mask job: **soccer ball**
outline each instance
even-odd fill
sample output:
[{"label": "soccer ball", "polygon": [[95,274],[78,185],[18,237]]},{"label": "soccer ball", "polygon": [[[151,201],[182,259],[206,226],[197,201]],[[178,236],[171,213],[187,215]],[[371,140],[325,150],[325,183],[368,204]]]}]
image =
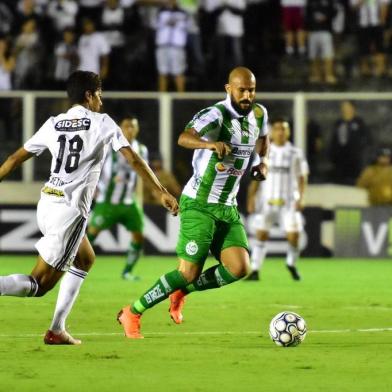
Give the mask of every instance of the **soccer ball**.
[{"label": "soccer ball", "polygon": [[269,333],[271,338],[278,346],[287,347],[291,347],[296,346],[302,342],[305,338],[307,330],[305,320],[299,315],[293,312],[285,311],[278,314],[271,320],[269,329]]}]

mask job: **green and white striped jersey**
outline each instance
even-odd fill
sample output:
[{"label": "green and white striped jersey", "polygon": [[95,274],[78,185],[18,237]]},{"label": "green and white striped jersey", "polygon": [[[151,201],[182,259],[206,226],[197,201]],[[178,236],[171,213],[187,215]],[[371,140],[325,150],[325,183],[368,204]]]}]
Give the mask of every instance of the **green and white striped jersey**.
[{"label": "green and white striped jersey", "polygon": [[258,104],[253,104],[253,109],[246,117],[237,113],[231,104],[230,95],[226,99],[197,113],[192,120],[187,124],[186,129],[193,128],[204,141],[221,141],[230,145],[232,149],[231,153],[222,159],[219,159],[216,153],[207,149],[199,149],[195,150],[192,163],[193,167],[193,175],[184,188],[183,194],[202,203],[217,203],[231,206],[237,204],[236,198],[241,178],[247,168],[249,160],[255,147],[257,139],[267,134],[267,128],[268,116],[266,108]]},{"label": "green and white striped jersey", "polygon": [[[96,201],[99,203],[105,202],[113,204],[132,204],[134,200],[134,193],[137,181],[137,174],[130,166],[122,154],[114,152],[108,152],[101,174],[98,184]],[[148,151],[146,146],[135,140],[130,143],[133,150],[139,154],[145,161],[148,161]]]}]

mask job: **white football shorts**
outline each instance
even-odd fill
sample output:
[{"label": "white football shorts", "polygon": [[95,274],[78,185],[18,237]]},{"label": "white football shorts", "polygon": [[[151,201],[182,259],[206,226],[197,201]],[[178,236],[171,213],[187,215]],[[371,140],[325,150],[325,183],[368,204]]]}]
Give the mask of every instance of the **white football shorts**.
[{"label": "white football shorts", "polygon": [[288,208],[273,206],[265,206],[262,211],[256,214],[253,225],[256,230],[269,231],[273,226],[277,226],[283,231],[288,233],[293,232],[301,232],[303,229],[303,218],[301,213],[293,208]]},{"label": "white football shorts", "polygon": [[43,260],[58,271],[66,271],[72,264],[76,255],[81,242],[85,233],[87,219],[75,208],[66,204],[63,198],[41,194],[41,198],[37,207],[37,220],[38,226],[43,235],[35,246]]},{"label": "white football shorts", "polygon": [[158,71],[160,75],[184,75],[186,68],[186,53],[184,48],[180,47],[158,47],[156,50],[156,58]]}]

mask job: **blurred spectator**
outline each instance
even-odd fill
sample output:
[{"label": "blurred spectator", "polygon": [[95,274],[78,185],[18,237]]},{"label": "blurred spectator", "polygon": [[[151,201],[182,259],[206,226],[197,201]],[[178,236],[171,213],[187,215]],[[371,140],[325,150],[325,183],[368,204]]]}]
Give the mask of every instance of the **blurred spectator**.
[{"label": "blurred spectator", "polygon": [[359,173],[362,167],[362,161],[364,158],[364,153],[365,147],[370,143],[370,139],[368,131],[362,118],[357,116],[355,107],[353,102],[344,100],[341,104],[341,118],[337,120],[334,126],[330,149],[331,160],[334,166],[333,171],[333,181],[337,183],[346,184],[353,184]]},{"label": "blurred spectator", "polygon": [[12,90],[12,79],[11,77],[16,65],[15,58],[11,51],[9,40],[4,36],[0,36],[0,90]]},{"label": "blurred spectator", "polygon": [[368,192],[368,199],[371,206],[378,206],[387,205],[392,206],[392,175],[391,154],[391,150],[387,148],[383,148],[379,150],[375,163],[365,168],[360,175],[357,181],[357,186],[366,189]]},{"label": "blurred spectator", "polygon": [[179,8],[176,0],[168,0],[168,4],[160,10],[157,17],[156,38],[156,58],[159,77],[159,91],[163,92],[168,91],[169,75],[173,75],[176,91],[181,92],[185,91],[186,54],[185,47],[187,39],[187,35],[188,17],[185,11]]},{"label": "blurred spectator", "polygon": [[78,53],[77,49],[75,32],[71,29],[66,29],[63,33],[63,39],[56,45],[55,50],[55,66],[54,77],[56,84],[57,90],[63,90],[65,87],[65,83],[71,73],[75,71],[77,67],[78,61]]},{"label": "blurred spectator", "polygon": [[286,53],[290,55],[294,54],[296,48],[299,54],[303,55],[306,51],[306,41],[304,27],[304,13],[306,2],[306,0],[281,0],[282,20],[283,28],[285,35],[285,43]]},{"label": "blurred spectator", "polygon": [[76,16],[78,12],[78,5],[76,1],[72,0],[53,0],[49,3],[47,12],[49,17],[52,19],[55,28],[57,32],[61,32],[65,30],[70,28],[74,29],[76,26]]},{"label": "blurred spectator", "polygon": [[105,0],[79,0],[79,11],[77,16],[78,26],[83,26],[83,19],[89,19],[93,21],[96,26],[98,24],[101,14],[103,5]]},{"label": "blurred spectator", "polygon": [[202,50],[201,42],[201,38],[199,25],[198,10],[198,0],[180,0],[180,7],[186,11],[188,15],[187,38],[187,45],[190,56],[188,61],[189,67],[192,73],[199,76],[203,75],[204,71],[204,58]]},{"label": "blurred spectator", "polygon": [[[179,197],[182,189],[174,175],[168,171],[163,168],[162,159],[161,155],[158,153],[153,153],[150,155],[150,159],[149,163],[151,168],[163,186],[175,197]],[[144,183],[143,198],[144,204],[159,204],[159,195],[154,193],[149,190]]]},{"label": "blurred spectator", "polygon": [[15,89],[36,89],[42,87],[40,86],[43,76],[42,71],[43,49],[40,43],[40,39],[37,27],[37,23],[34,17],[26,20],[22,25],[20,33],[16,38],[15,45],[16,66],[15,67]]},{"label": "blurred spectator", "polygon": [[243,65],[243,53],[242,42],[244,34],[244,16],[247,5],[246,0],[222,0],[222,6],[220,14],[217,21],[218,47],[217,56],[218,54],[219,73],[222,75],[226,75],[228,71],[239,65]]},{"label": "blurred spectator", "polygon": [[0,2],[0,33],[3,34],[7,34],[11,32],[14,21],[14,16],[12,10],[9,5],[3,2]]},{"label": "blurred spectator", "polygon": [[221,0],[199,0],[199,6],[198,11],[202,50],[203,50],[206,73],[211,75],[211,78],[208,82],[208,88],[211,88],[212,83],[216,77],[216,65],[217,55],[216,51],[217,43],[216,33],[217,25],[217,19],[220,12]]},{"label": "blurred spectator", "polygon": [[95,23],[90,19],[85,18],[82,22],[82,29],[83,33],[79,39],[78,46],[79,63],[78,68],[80,70],[91,71],[99,74],[103,80],[107,77],[109,70],[109,59],[110,47],[104,35],[100,32],[96,32]]},{"label": "blurred spectator", "polygon": [[308,32],[308,46],[310,63],[310,74],[309,81],[312,83],[326,82],[328,84],[335,84],[336,80],[334,73],[334,47],[332,31],[332,23],[337,11],[334,6],[334,0],[308,0],[305,15],[306,13],[305,25]]},{"label": "blurred spectator", "polygon": [[310,177],[311,181],[318,181],[319,171],[319,164],[320,154],[323,148],[322,131],[319,123],[310,117],[307,125],[306,136],[307,137],[306,144],[307,148],[306,155],[310,168]]},{"label": "blurred spectator", "polygon": [[374,75],[375,76],[381,76],[385,74],[385,61],[384,38],[384,30],[387,18],[390,0],[375,0],[371,1],[355,0],[350,0],[350,4],[357,12],[358,24],[359,28],[358,33],[358,40],[361,58],[360,65],[361,75],[366,76]]},{"label": "blurred spectator", "polygon": [[110,71],[106,85],[113,89],[117,90],[121,88],[121,84],[122,70],[124,66],[125,27],[126,19],[125,9],[120,4],[119,0],[107,0],[102,11],[101,19],[100,23],[101,29],[111,49],[109,57]]}]

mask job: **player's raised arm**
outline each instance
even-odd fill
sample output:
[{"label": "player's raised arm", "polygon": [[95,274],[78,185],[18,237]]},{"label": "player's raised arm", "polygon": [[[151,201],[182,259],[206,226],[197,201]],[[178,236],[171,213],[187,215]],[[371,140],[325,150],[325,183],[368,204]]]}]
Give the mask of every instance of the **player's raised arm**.
[{"label": "player's raised arm", "polygon": [[173,214],[176,215],[178,211],[178,205],[177,201],[161,184],[151,169],[143,159],[130,147],[124,147],[119,149],[127,161],[137,173],[152,189],[160,194],[160,198],[161,204]]},{"label": "player's raised arm", "polygon": [[201,139],[199,135],[196,130],[192,128],[188,128],[180,134],[178,141],[179,145],[185,148],[192,149],[208,149],[216,152],[220,160],[231,152],[231,147],[227,144],[223,142],[219,141],[214,142]]},{"label": "player's raised arm", "polygon": [[7,158],[5,162],[0,166],[0,182],[6,177],[14,170],[20,166],[23,162],[34,156],[34,154],[26,150],[22,147],[21,147]]}]

